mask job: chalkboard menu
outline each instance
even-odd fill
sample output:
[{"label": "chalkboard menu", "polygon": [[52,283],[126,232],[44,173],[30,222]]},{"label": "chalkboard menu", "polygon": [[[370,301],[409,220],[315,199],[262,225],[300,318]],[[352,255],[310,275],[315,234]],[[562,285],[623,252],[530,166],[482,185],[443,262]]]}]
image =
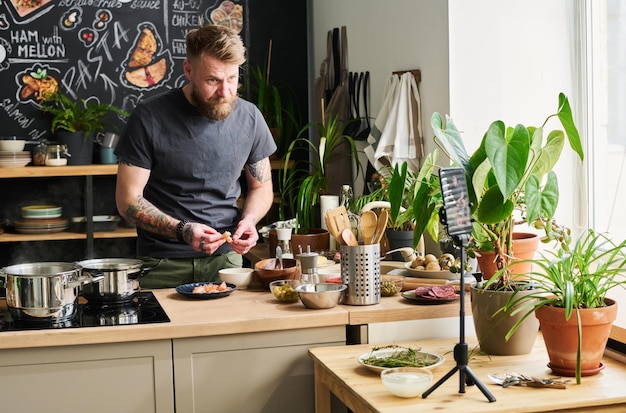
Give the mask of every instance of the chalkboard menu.
[{"label": "chalkboard menu", "polygon": [[[0,0],[0,135],[19,135],[31,140],[51,137],[49,120],[39,109],[40,103],[47,93],[58,89],[73,97],[113,104],[130,112],[140,100],[185,84],[182,66],[185,55],[185,37],[188,31],[206,22],[230,26],[237,30],[245,41],[247,28],[247,0]],[[123,119],[116,119],[117,127],[123,128]]]}]

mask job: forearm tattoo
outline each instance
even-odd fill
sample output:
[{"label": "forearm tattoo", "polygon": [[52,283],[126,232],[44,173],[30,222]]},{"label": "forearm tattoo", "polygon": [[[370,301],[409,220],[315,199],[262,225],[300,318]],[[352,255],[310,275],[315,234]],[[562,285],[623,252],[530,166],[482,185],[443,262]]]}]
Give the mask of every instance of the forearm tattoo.
[{"label": "forearm tattoo", "polygon": [[135,204],[129,205],[124,214],[129,218],[139,227],[148,231],[169,237],[175,237],[176,233],[176,227],[177,223],[173,224],[172,222],[172,218],[162,212],[142,196],[138,196]]},{"label": "forearm tattoo", "polygon": [[249,164],[248,166],[251,176],[260,182],[266,182],[271,180],[271,169],[266,158],[262,160],[257,162],[253,164]]}]

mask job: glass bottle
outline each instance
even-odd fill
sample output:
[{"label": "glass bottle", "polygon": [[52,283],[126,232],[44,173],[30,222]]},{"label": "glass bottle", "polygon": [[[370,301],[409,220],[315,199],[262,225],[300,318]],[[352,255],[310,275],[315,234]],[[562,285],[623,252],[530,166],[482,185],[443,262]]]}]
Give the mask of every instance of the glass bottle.
[{"label": "glass bottle", "polygon": [[67,158],[64,157],[67,155],[67,148],[65,145],[53,144],[51,145],[47,145],[47,151],[45,163],[46,166],[63,166],[67,164]]},{"label": "glass bottle", "polygon": [[353,193],[352,189],[350,185],[342,185],[342,187],[340,197],[340,206],[344,206],[349,212],[352,201],[353,195]]},{"label": "glass bottle", "polygon": [[283,258],[293,258],[293,252],[291,246],[291,234],[292,228],[276,228],[278,241],[277,244],[281,249]]}]

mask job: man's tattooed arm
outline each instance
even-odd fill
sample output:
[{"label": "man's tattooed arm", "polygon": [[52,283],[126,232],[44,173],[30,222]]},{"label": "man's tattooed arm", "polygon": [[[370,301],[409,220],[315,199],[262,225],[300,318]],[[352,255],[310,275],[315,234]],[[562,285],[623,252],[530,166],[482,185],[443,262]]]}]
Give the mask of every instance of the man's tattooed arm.
[{"label": "man's tattooed arm", "polygon": [[133,222],[137,226],[145,230],[171,238],[176,238],[176,227],[179,221],[162,212],[142,196],[138,196],[135,203],[129,205],[125,212],[125,216]]}]

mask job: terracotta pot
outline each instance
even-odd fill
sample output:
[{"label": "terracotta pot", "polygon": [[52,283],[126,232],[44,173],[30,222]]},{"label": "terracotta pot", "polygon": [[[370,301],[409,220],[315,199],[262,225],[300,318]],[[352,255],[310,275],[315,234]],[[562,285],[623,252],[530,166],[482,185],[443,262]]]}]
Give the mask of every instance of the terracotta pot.
[{"label": "terracotta pot", "polygon": [[[471,287],[471,301],[472,315],[477,338],[482,352],[492,355],[517,355],[530,353],[535,343],[539,326],[538,320],[531,316],[527,318],[509,340],[505,340],[505,336],[513,325],[521,318],[525,311],[520,312],[514,315],[506,315],[502,312],[497,312],[506,304],[513,292],[487,290]],[[517,292],[518,296],[532,293],[533,290]]]},{"label": "terracotta pot", "polygon": [[[513,234],[513,254],[517,260],[524,260],[533,259],[539,243],[539,238],[537,234],[517,232]],[[490,279],[497,271],[496,266],[494,261],[495,257],[495,253],[491,251],[489,252],[480,252],[481,257],[477,257],[479,268],[483,275],[483,279]],[[517,263],[510,266],[511,272],[515,279],[522,280],[527,279],[526,275],[531,271],[531,263]]]},{"label": "terracotta pot", "polygon": [[[575,376],[578,340],[578,328],[576,312],[573,312],[569,320],[565,320],[565,309],[549,306],[542,306],[535,311],[536,318],[539,320],[550,362],[549,366],[555,374],[565,376]],[[612,325],[617,315],[617,304],[614,300],[606,298],[605,302],[607,306],[598,308],[584,309],[579,310],[582,326],[581,376],[587,376],[597,374],[603,367],[601,362],[609,336]]]},{"label": "terracotta pot", "polygon": [[[329,249],[330,239],[330,234],[327,230],[319,228],[310,228],[307,234],[291,234],[291,243],[292,251],[294,255],[298,253],[300,247],[302,247],[302,251],[306,252],[309,245],[312,252],[317,252]],[[270,257],[275,257],[275,252],[278,241],[276,230],[271,230],[269,233],[269,249]]]}]

